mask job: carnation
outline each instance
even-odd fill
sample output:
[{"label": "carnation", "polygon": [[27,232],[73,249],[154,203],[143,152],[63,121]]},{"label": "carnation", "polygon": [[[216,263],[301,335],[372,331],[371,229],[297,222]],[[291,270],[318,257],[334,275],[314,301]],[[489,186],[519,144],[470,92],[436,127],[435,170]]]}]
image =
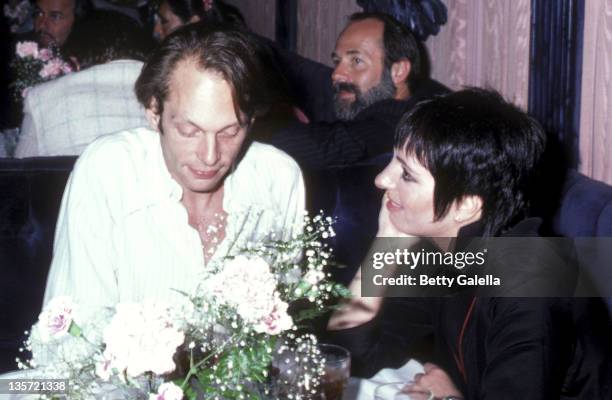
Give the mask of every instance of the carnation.
[{"label": "carnation", "polygon": [[253,325],[256,331],[276,334],[293,326],[290,316],[286,313],[287,305],[280,300],[276,290],[277,282],[275,277],[270,268],[269,264],[261,257],[249,257],[241,255],[227,262],[219,273],[208,281],[206,286],[220,302],[235,307],[239,316],[246,322]]},{"label": "carnation", "polygon": [[17,43],[16,48],[16,52],[19,57],[23,58],[30,57],[34,58],[38,58],[39,52],[37,43],[32,41],[21,42]]},{"label": "carnation", "polygon": [[40,340],[44,343],[60,338],[68,333],[71,325],[73,322],[73,314],[75,306],[70,297],[65,296],[61,296],[52,299],[38,317],[38,327],[40,336]]},{"label": "carnation", "polygon": [[254,327],[255,331],[260,333],[264,333],[272,335],[277,335],[284,331],[293,328],[293,321],[287,312],[288,307],[287,303],[277,298],[273,307],[269,314],[260,320]]},{"label": "carnation", "polygon": [[104,362],[109,363],[100,366],[98,374],[104,376],[109,367],[121,372],[125,371],[130,376],[134,377],[149,371],[161,375],[174,371],[176,367],[172,356],[185,339],[184,333],[176,327],[170,315],[168,308],[153,302],[147,302],[143,304],[117,304],[116,313],[104,331],[103,338],[106,347],[104,353]]},{"label": "carnation", "polygon": [[44,48],[40,50],[38,56],[39,59],[45,62],[48,61],[53,58],[53,53],[50,49]]},{"label": "carnation", "polygon": [[65,62],[58,58],[53,58],[47,62],[39,72],[40,77],[44,79],[53,78],[65,72],[64,71],[68,68]]},{"label": "carnation", "polygon": [[37,43],[25,41],[27,42],[19,42],[16,46],[16,56],[11,61],[11,67],[14,78],[10,84],[12,88],[14,96],[16,100],[21,100],[25,98],[29,88],[38,84],[64,75],[73,72],[72,67],[62,59],[57,49],[39,48]]}]

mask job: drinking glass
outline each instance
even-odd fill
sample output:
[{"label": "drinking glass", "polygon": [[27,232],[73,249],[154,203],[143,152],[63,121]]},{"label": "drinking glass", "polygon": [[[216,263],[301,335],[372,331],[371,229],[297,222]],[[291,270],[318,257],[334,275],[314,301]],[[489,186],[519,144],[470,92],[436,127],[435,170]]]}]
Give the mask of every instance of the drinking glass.
[{"label": "drinking glass", "polygon": [[341,400],[350,375],[350,354],[348,350],[340,346],[329,344],[320,344],[318,346],[324,361],[324,374],[321,379],[321,387],[325,400]]},{"label": "drinking glass", "polygon": [[380,385],[375,389],[374,396],[374,400],[433,400],[434,398],[433,394],[429,391],[422,391],[409,389],[405,388],[413,382],[394,382]]}]

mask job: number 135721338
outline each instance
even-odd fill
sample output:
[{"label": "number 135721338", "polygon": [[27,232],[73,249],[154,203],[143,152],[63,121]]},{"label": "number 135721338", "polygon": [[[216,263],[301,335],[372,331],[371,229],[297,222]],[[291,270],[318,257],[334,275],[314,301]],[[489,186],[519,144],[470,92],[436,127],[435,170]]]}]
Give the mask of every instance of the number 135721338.
[{"label": "number 135721338", "polygon": [[0,379],[0,394],[66,394],[68,391],[68,381],[65,379],[24,379],[15,378],[11,379]]}]

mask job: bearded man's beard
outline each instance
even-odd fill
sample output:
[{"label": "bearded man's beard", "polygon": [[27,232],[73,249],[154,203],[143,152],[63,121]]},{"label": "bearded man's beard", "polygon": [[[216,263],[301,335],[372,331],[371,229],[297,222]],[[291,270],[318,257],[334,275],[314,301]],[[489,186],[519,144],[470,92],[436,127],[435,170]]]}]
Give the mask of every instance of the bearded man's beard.
[{"label": "bearded man's beard", "polygon": [[[351,120],[363,110],[373,104],[382,100],[390,99],[395,96],[396,89],[388,69],[384,69],[380,83],[364,93],[355,85],[350,83],[340,82],[334,84],[334,105],[336,117],[341,120]],[[353,93],[356,98],[352,101],[348,101],[338,97],[341,91]]]}]

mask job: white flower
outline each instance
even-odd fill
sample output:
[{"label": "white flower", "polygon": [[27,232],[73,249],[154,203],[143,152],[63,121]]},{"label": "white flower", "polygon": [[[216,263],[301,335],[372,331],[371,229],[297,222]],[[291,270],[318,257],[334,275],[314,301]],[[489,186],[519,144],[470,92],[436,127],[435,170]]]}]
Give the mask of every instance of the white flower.
[{"label": "white flower", "polygon": [[302,272],[298,265],[293,267],[294,268],[289,269],[283,274],[280,276],[282,282],[286,284],[292,284],[297,283],[301,280],[302,276]]},{"label": "white flower", "polygon": [[73,321],[73,314],[75,306],[70,297],[65,296],[61,296],[52,299],[39,316],[38,325],[41,342],[46,343],[53,339],[57,339],[67,334]]},{"label": "white flower", "polygon": [[325,278],[325,274],[321,271],[316,270],[312,269],[307,272],[304,276],[304,281],[310,285],[313,286],[315,285]]},{"label": "white flower", "polygon": [[149,371],[159,375],[165,374],[173,371],[176,367],[173,360],[173,356],[176,350],[184,341],[184,333],[177,328],[175,323],[170,317],[168,308],[152,302],[147,302],[143,304],[117,304],[116,313],[104,331],[104,340],[106,347],[104,354],[105,360],[109,362],[111,370],[125,371],[130,376],[134,377]]},{"label": "white flower", "polygon": [[276,289],[278,283],[267,262],[261,257],[248,257],[240,255],[227,262],[219,273],[208,280],[205,285],[205,289],[213,294],[220,302],[235,308],[239,316],[246,322],[253,325],[256,330],[260,332],[272,331],[277,333],[292,326],[291,318],[286,314],[286,304],[279,299]]},{"label": "white flower", "polygon": [[167,382],[160,385],[159,389],[157,394],[149,394],[149,400],[183,400],[183,392],[181,388],[172,382]]}]

